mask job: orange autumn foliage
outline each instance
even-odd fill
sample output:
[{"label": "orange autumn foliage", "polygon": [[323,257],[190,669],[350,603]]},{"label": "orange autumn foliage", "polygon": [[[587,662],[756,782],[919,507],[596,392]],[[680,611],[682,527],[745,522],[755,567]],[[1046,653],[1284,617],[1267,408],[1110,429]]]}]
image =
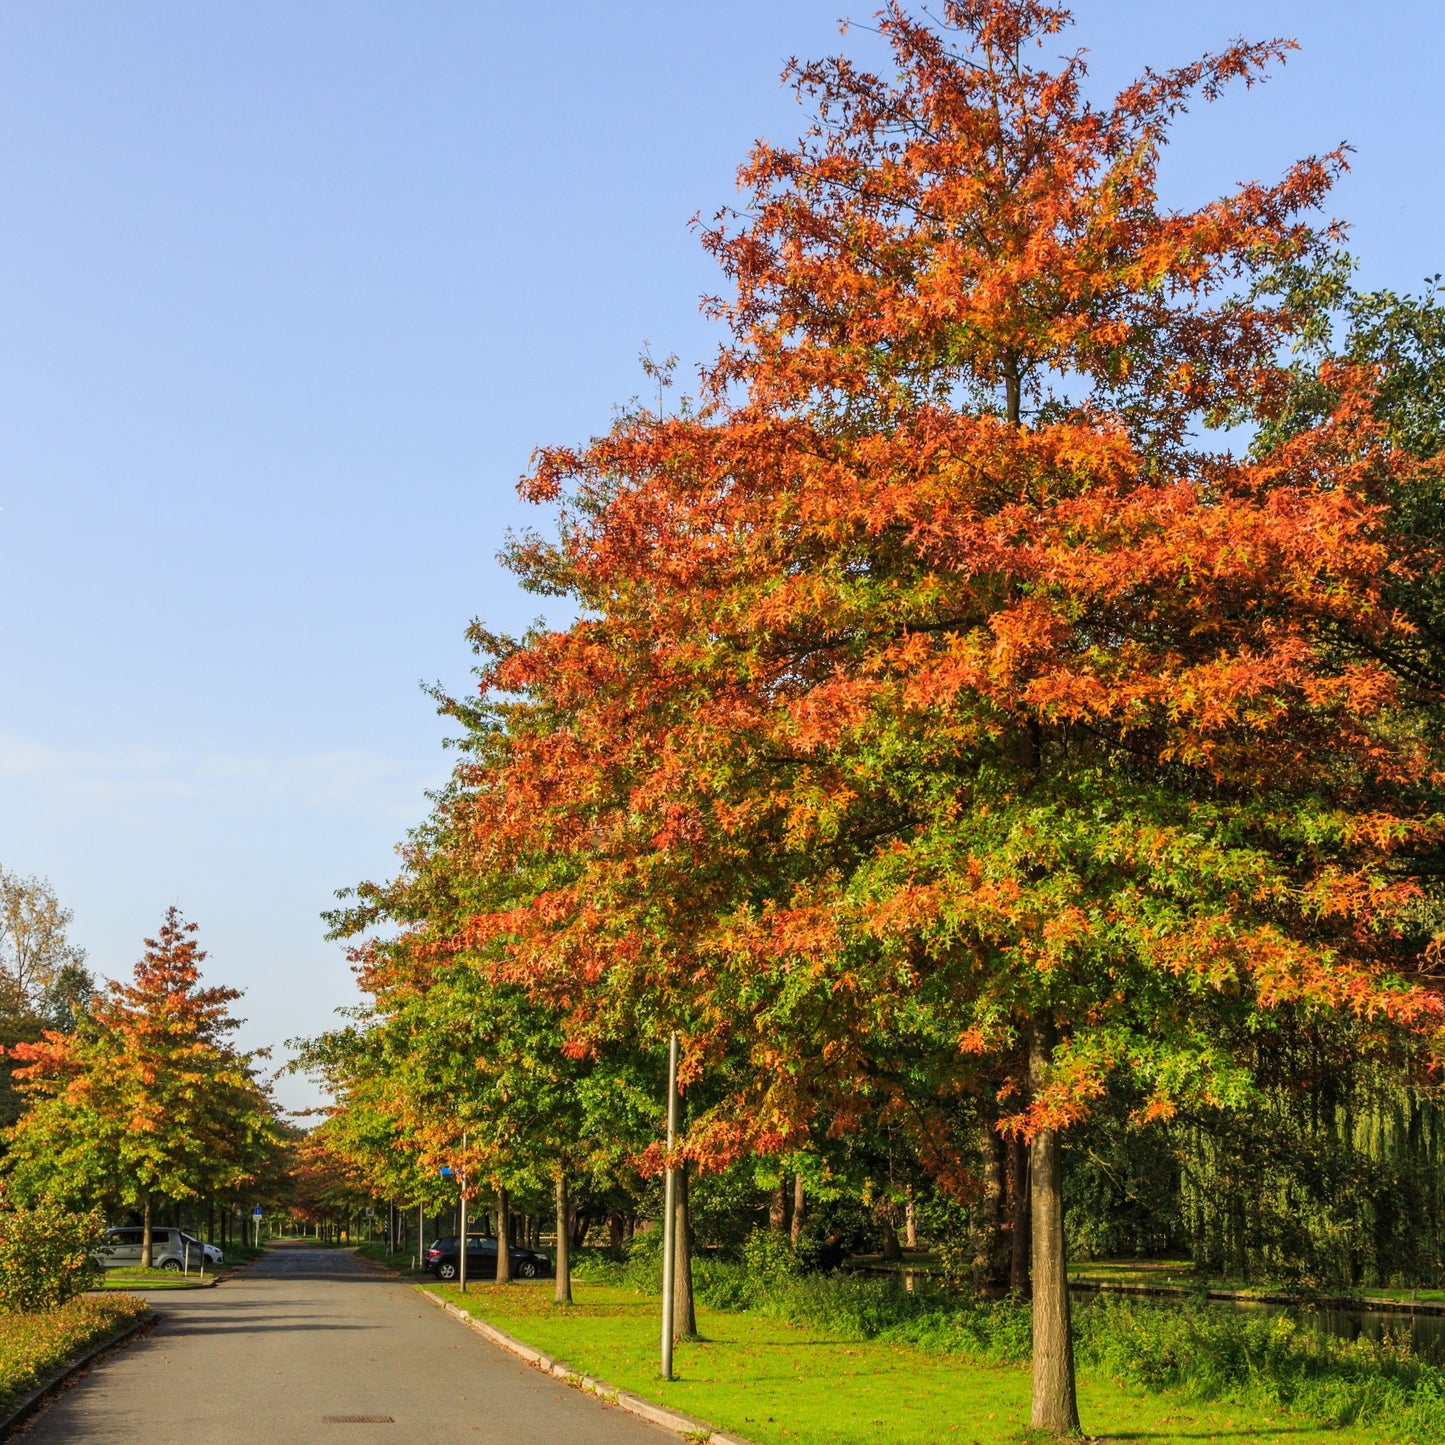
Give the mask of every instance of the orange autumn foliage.
[{"label": "orange autumn foliage", "polygon": [[1036,69],[1030,59],[1067,21],[1066,11],[1018,0],[949,4],[943,29],[889,6],[879,22],[900,74],[888,80],[840,59],[792,68],[818,123],[796,148],[760,145],[739,175],[746,200],[703,233],[735,290],[710,304],[731,337],[680,415],[638,410],[584,448],[543,450],[524,492],[562,510],[561,542],[522,539],[513,560],[532,585],[577,599],[581,621],[492,648],[485,679],[506,732],[504,759],[464,773],[472,868],[542,862],[552,882],[512,908],[475,913],[458,942],[507,948],[501,972],[570,1008],[575,1048],[640,1016],[683,1027],[689,1080],[711,1069],[727,1086],[689,1132],[688,1151],[703,1160],[786,1146],[820,1121],[839,1129],[897,1076],[954,1088],[1013,1051],[1023,1020],[1046,1014],[1062,1032],[1052,1078],[1015,1122],[1029,1132],[1078,1119],[1111,1072],[1134,1071],[1157,1117],[1185,1093],[1218,1101],[1248,1086],[1222,1042],[1227,1023],[1252,1008],[1342,1009],[1365,1024],[1438,1034],[1443,1006],[1413,911],[1423,886],[1411,860],[1439,839],[1437,743],[1415,729],[1382,645],[1408,626],[1381,599],[1406,562],[1392,554],[1381,518],[1407,463],[1385,444],[1368,371],[1336,368],[1325,378],[1339,402],[1319,424],[1255,452],[1205,440],[1210,422],[1255,426],[1275,415],[1290,381],[1280,351],[1309,319],[1287,274],[1328,254],[1338,228],[1310,220],[1345,161],[1339,150],[1187,213],[1160,208],[1155,181],[1170,121],[1193,98],[1259,79],[1291,46],[1238,44],[1181,70],[1147,74],[1104,107],[1086,100],[1083,57]]}]

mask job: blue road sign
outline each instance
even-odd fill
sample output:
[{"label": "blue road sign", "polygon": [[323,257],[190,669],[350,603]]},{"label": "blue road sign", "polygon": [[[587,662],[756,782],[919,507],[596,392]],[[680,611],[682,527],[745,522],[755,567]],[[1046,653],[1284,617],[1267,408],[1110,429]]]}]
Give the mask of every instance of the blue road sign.
[{"label": "blue road sign", "polygon": [[263,1217],[263,1212],[262,1207],[258,1204],[253,1211],[253,1219],[260,1221]]},{"label": "blue road sign", "polygon": [[453,1175],[452,1167],[448,1165],[441,1165],[439,1171],[440,1176],[444,1178],[451,1178]]}]

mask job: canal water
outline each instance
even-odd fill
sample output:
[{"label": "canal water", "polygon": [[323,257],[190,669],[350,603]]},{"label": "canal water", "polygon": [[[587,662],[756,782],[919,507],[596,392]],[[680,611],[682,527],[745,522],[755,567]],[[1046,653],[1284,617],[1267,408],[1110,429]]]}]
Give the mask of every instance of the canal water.
[{"label": "canal water", "polygon": [[[1304,1329],[1349,1340],[1363,1337],[1376,1341],[1387,1337],[1407,1339],[1414,1354],[1430,1364],[1445,1366],[1445,1315],[1329,1306],[1292,1306],[1245,1300],[1209,1300],[1208,1308],[1266,1317],[1289,1315]],[[926,1271],[907,1269],[882,1271],[908,1292],[938,1288]],[[1178,1296],[1106,1293],[1112,1298],[1126,1297],[1161,1306],[1184,1303]],[[1081,1302],[1102,1297],[1098,1290],[1077,1290],[1074,1297]]]},{"label": "canal water", "polygon": [[1408,1339],[1413,1352],[1421,1359],[1435,1365],[1445,1365],[1445,1316],[1331,1306],[1300,1307],[1244,1301],[1209,1301],[1210,1308],[1230,1309],[1238,1313],[1270,1316],[1289,1315],[1303,1328],[1349,1340],[1363,1337],[1377,1341],[1387,1337]]}]

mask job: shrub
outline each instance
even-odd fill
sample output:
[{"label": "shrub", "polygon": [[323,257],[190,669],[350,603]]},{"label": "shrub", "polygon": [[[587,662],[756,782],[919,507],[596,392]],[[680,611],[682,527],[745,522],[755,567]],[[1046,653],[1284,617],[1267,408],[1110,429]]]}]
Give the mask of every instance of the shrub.
[{"label": "shrub", "polygon": [[743,1267],[749,1275],[763,1281],[792,1278],[800,1272],[800,1262],[789,1237],[785,1234],[769,1229],[755,1229],[744,1242],[742,1252]]},{"label": "shrub", "polygon": [[122,1293],[77,1298],[55,1310],[7,1315],[0,1331],[0,1415],[76,1353],[101,1341],[118,1330],[143,1319],[148,1309],[142,1300]]},{"label": "shrub", "polygon": [[15,1313],[57,1309],[83,1292],[95,1282],[98,1270],[90,1254],[100,1243],[104,1219],[97,1210],[82,1214],[48,1198],[30,1207],[9,1206],[0,1210],[0,1312]]},{"label": "shrub", "polygon": [[1125,1382],[1153,1390],[1173,1388],[1193,1397],[1282,1406],[1335,1425],[1384,1422],[1421,1440],[1445,1440],[1445,1371],[1415,1356],[1404,1334],[1348,1340],[1310,1330],[1292,1316],[1243,1314],[1201,1302],[1171,1304],[1100,1299],[1075,1313],[1079,1359]]}]

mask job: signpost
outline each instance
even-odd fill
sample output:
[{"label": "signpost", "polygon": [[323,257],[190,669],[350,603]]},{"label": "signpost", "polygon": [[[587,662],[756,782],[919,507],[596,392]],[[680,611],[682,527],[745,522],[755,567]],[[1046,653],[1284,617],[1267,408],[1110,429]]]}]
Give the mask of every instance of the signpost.
[{"label": "signpost", "polygon": [[263,1209],[258,1203],[253,1210],[253,1244],[259,1248],[261,1243],[261,1225],[263,1218]]},{"label": "signpost", "polygon": [[[461,1193],[460,1198],[458,1254],[459,1252],[458,1279],[460,1292],[465,1293],[467,1281],[466,1269],[467,1239],[467,1206],[464,1169],[459,1179]],[[439,1171],[440,1177],[448,1180],[456,1177],[451,1165],[441,1165]],[[466,1146],[466,1135],[463,1134],[463,1150]]]}]

